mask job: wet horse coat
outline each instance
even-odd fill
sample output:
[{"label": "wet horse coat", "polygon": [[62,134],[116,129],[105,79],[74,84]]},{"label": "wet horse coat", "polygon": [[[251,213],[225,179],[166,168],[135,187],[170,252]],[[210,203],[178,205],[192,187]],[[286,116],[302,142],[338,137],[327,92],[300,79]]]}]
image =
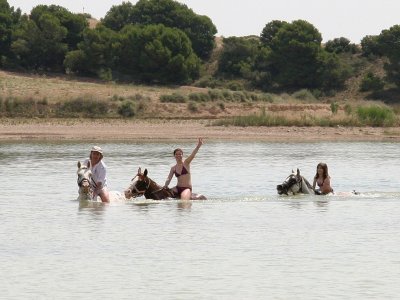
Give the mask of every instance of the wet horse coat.
[{"label": "wet horse coat", "polygon": [[[78,199],[80,201],[93,201],[97,202],[97,196],[95,200],[93,197],[96,184],[95,183],[92,176],[92,173],[88,166],[85,165],[78,161],[77,166],[78,167],[77,174],[78,178],[77,179],[77,183],[79,188],[77,193],[79,194]],[[125,200],[124,196],[120,192],[116,191],[109,191],[109,197],[110,201],[116,201]]]},{"label": "wet horse coat", "polygon": [[[172,189],[163,187],[157,184],[154,180],[151,179],[147,176],[148,172],[146,168],[144,172],[145,173],[141,173],[141,168],[139,168],[136,176],[132,180],[130,185],[125,191],[125,196],[127,199],[132,198],[143,196],[147,199],[160,200],[171,198],[177,198],[180,196]],[[205,200],[206,198],[205,196],[193,193],[192,194],[192,200]]]},{"label": "wet horse coat", "polygon": [[293,194],[293,195],[301,193],[306,194],[314,194],[314,191],[310,183],[300,174],[300,170],[298,168],[296,173],[295,174],[292,170],[292,174],[289,175],[282,184],[277,185],[277,191],[279,195],[285,194],[286,195]]},{"label": "wet horse coat", "polygon": [[78,199],[79,201],[88,200],[92,200],[93,196],[92,181],[93,181],[92,177],[92,173],[90,169],[85,165],[81,164],[81,162],[78,162],[77,167],[78,167],[77,174],[78,178],[77,179],[78,188],[79,186],[78,193],[79,194]]}]

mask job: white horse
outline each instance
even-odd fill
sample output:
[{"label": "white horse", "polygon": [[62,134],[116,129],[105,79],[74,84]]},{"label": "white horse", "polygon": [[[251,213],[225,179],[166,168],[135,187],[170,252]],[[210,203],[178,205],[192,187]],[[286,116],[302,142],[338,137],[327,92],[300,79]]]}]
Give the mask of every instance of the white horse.
[{"label": "white horse", "polygon": [[92,200],[93,196],[93,192],[92,183],[93,182],[92,173],[90,169],[85,165],[81,164],[80,160],[77,165],[78,168],[77,173],[78,178],[77,179],[77,183],[79,188],[78,191],[79,197],[78,195],[78,200],[81,201],[85,201]]},{"label": "white horse", "polygon": [[314,194],[314,191],[310,183],[301,175],[300,176],[300,171],[298,168],[296,174],[292,169],[292,174],[289,175],[282,184],[277,185],[277,191],[279,195],[283,194],[288,195],[289,193],[294,195],[299,193],[308,194]]},{"label": "white horse", "polygon": [[[87,201],[102,202],[98,198],[100,197],[96,197],[96,199],[93,199],[93,194],[95,184],[93,179],[91,170],[85,165],[78,161],[77,166],[78,167],[77,174],[78,178],[77,179],[77,183],[79,188],[78,191],[78,201]],[[127,200],[126,199],[121,192],[115,191],[110,191],[109,196],[110,202]]]}]

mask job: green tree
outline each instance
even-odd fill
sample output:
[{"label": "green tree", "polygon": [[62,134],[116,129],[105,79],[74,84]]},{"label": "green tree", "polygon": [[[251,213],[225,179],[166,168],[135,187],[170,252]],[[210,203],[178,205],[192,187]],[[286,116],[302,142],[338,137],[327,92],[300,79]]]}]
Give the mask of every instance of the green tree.
[{"label": "green tree", "polygon": [[329,91],[343,89],[346,79],[349,78],[351,72],[349,66],[341,62],[337,55],[334,53],[330,53],[326,51],[322,50],[318,53],[316,62],[318,67],[315,78],[315,88],[321,88],[322,90]]},{"label": "green tree", "polygon": [[283,25],[278,31],[272,39],[270,47],[272,51],[270,59],[273,67],[276,71],[274,79],[281,87],[294,88],[313,88],[318,86],[317,71],[319,67],[318,59],[318,55],[321,50],[321,45],[322,37],[318,30],[311,24],[302,20],[299,20]]},{"label": "green tree", "polygon": [[363,78],[360,85],[360,91],[365,92],[370,91],[377,92],[383,90],[385,84],[382,78],[373,74],[372,72],[368,72]]},{"label": "green tree", "polygon": [[[257,61],[254,68],[263,75],[263,79],[259,80],[257,84],[265,87],[274,86],[283,89],[321,88],[327,90],[341,88],[349,74],[346,68],[341,64],[336,54],[325,51],[321,46],[322,37],[318,30],[311,24],[303,20],[299,20],[289,23],[275,21],[267,25],[264,31],[265,36],[268,36],[268,45],[264,51],[259,53],[264,53]],[[266,32],[271,32],[267,35]]]},{"label": "green tree", "polygon": [[380,49],[379,42],[379,36],[366,35],[361,41],[362,55],[367,57],[372,56],[378,56],[378,57],[382,56],[382,53]]},{"label": "green tree", "polygon": [[13,53],[19,65],[28,69],[44,70],[49,71],[62,71],[62,64],[65,54],[67,51],[67,45],[63,41],[67,33],[66,28],[62,26],[57,18],[49,14],[42,14],[36,22],[29,19],[24,19],[15,31],[13,35],[13,41],[11,47]]},{"label": "green tree", "polygon": [[120,6],[113,6],[103,19],[103,23],[108,27],[117,31],[121,30],[125,25],[132,24],[150,25],[155,24],[162,24],[167,27],[177,28],[185,32],[191,41],[193,49],[197,55],[202,58],[208,58],[215,46],[214,37],[217,31],[215,26],[209,17],[196,14],[185,5],[173,0],[139,0],[134,6],[127,2],[123,2]]},{"label": "green tree", "polygon": [[31,10],[30,19],[34,21],[37,25],[43,14],[48,14],[53,16],[59,20],[61,26],[65,27],[67,30],[67,34],[63,40],[68,46],[68,50],[73,50],[77,49],[77,44],[82,40],[83,36],[83,32],[88,26],[88,22],[86,18],[83,14],[74,14],[69,11],[65,8],[60,6],[54,5],[46,6],[48,5],[38,5]]},{"label": "green tree", "polygon": [[395,84],[400,88],[400,25],[394,25],[390,29],[382,31],[378,38],[379,49],[382,54],[388,58],[389,62],[385,64],[384,69],[385,67],[387,81]]},{"label": "green tree", "polygon": [[283,25],[288,24],[286,21],[274,20],[266,24],[262,31],[260,38],[262,43],[266,46],[270,46],[273,39],[279,30]]},{"label": "green tree", "polygon": [[199,77],[200,61],[193,51],[189,40],[185,33],[177,29],[168,28],[160,24],[160,25],[137,26],[129,25],[124,28],[120,31],[120,38],[118,51],[116,53],[118,59],[116,67],[121,73],[130,75],[135,79],[149,82],[154,81],[164,83],[181,83],[190,81]]},{"label": "green tree", "polygon": [[134,24],[135,22],[133,15],[134,5],[130,2],[123,2],[119,5],[113,5],[109,11],[107,12],[105,16],[101,21],[103,25],[115,31],[119,31],[125,26],[129,24]]},{"label": "green tree", "polygon": [[234,77],[246,77],[246,75],[253,67],[255,63],[259,50],[260,43],[258,39],[251,39],[240,37],[232,37],[228,38],[223,38],[223,51],[218,62],[218,73],[223,74]]},{"label": "green tree", "polygon": [[12,40],[12,33],[16,25],[20,21],[21,13],[20,9],[14,10],[14,8],[9,6],[7,0],[0,0],[0,66],[4,65],[5,62],[10,55],[10,48]]},{"label": "green tree", "polygon": [[115,61],[115,49],[118,45],[118,34],[114,31],[101,25],[100,25],[93,29],[86,29],[83,34],[83,40],[78,45],[78,49],[67,53],[64,62],[65,69],[69,72],[78,74],[94,76],[95,75],[99,76],[103,73],[113,69]]},{"label": "green tree", "polygon": [[344,37],[339,37],[341,38],[336,38],[325,43],[325,50],[329,52],[338,54],[341,53],[347,53],[347,52],[355,54],[358,50],[357,46],[354,44],[350,43],[350,40]]}]

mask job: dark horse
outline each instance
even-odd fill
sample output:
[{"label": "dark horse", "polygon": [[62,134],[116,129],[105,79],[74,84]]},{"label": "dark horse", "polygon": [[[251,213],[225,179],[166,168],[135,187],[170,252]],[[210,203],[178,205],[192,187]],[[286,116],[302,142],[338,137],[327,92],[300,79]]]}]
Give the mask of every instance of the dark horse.
[{"label": "dark horse", "polygon": [[297,169],[297,173],[292,172],[285,180],[282,184],[277,185],[277,191],[279,195],[283,194],[287,195],[290,193],[294,195],[295,194],[301,193],[306,194],[314,194],[314,191],[311,185],[300,173],[299,169]]},{"label": "dark horse", "polygon": [[[145,173],[141,173],[141,168],[139,168],[136,176],[132,179],[131,183],[128,188],[124,192],[127,199],[134,197],[144,196],[146,199],[161,200],[169,198],[177,198],[180,196],[175,193],[173,189],[163,187],[159,185],[154,181],[147,176],[148,172],[146,168],[144,172]],[[196,200],[198,199],[205,200],[206,198],[205,196],[192,193],[192,200]]]}]

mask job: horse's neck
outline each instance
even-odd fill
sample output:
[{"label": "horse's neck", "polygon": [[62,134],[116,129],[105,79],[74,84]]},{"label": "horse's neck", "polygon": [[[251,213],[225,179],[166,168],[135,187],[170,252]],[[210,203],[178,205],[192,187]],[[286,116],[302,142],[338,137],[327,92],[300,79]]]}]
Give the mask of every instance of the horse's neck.
[{"label": "horse's neck", "polygon": [[155,182],[149,178],[149,182],[148,187],[145,192],[144,194],[145,198],[149,199],[154,197],[154,192],[155,192],[161,189],[161,186],[160,186]]},{"label": "horse's neck", "polygon": [[152,180],[151,179],[149,186],[149,187],[144,195],[146,199],[162,200],[168,198],[172,198],[173,196],[172,192],[168,191],[167,189],[163,189],[163,187],[159,185],[155,182]]},{"label": "horse's neck", "polygon": [[302,178],[302,192],[305,193],[310,194],[312,191],[312,187],[310,183],[309,184],[308,180],[303,177]]},{"label": "horse's neck", "polygon": [[90,194],[88,193],[83,192],[79,192],[78,200],[82,201],[85,200],[92,200],[92,198]]}]

